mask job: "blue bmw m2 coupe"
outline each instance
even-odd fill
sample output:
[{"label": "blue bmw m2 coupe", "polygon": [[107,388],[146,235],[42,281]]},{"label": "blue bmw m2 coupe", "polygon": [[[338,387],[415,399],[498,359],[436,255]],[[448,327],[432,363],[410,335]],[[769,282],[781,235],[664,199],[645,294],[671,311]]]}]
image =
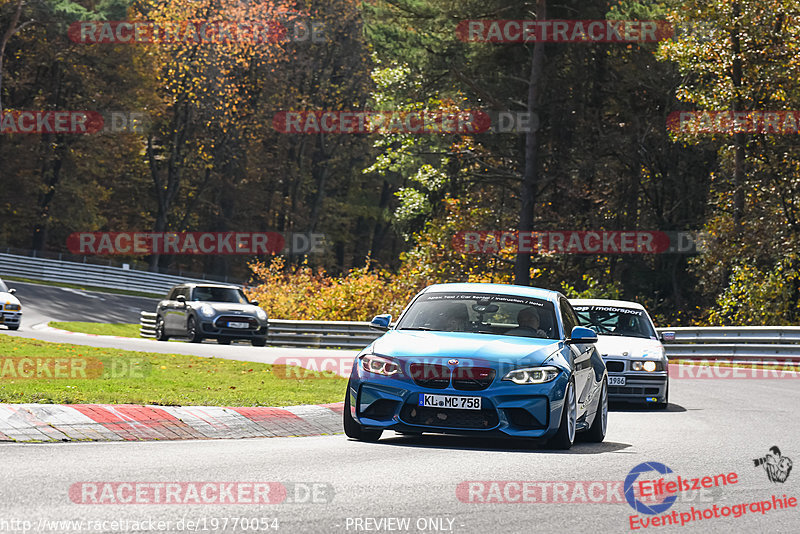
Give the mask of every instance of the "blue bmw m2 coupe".
[{"label": "blue bmw m2 coupe", "polygon": [[582,326],[567,299],[558,292],[523,286],[496,284],[459,283],[431,285],[416,295],[393,326],[391,315],[376,315],[370,326],[387,332],[359,353],[353,366],[345,398],[344,429],[347,437],[367,441],[377,441],[385,429],[405,434],[437,433],[546,440],[549,448],[570,449],[578,432],[583,432],[587,441],[602,442],[607,428],[607,374],[605,365],[594,344],[598,340],[595,332]]}]

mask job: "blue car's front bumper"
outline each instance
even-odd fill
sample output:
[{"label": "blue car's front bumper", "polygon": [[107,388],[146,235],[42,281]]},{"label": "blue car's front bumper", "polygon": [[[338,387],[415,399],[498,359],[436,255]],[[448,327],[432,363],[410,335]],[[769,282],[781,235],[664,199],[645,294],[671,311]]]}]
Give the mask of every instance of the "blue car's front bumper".
[{"label": "blue car's front bumper", "polygon": [[[487,388],[477,391],[455,389],[452,385],[442,389],[425,388],[415,383],[413,379],[405,377],[388,377],[367,372],[359,366],[357,358],[351,377],[348,390],[352,417],[363,426],[368,428],[406,432],[426,432],[530,438],[548,438],[557,432],[559,426],[565,389],[568,382],[568,373],[562,372],[554,381],[544,384],[520,385],[501,380],[502,376],[498,375]],[[478,396],[482,398],[482,410],[423,407],[419,406],[420,394],[467,396]]]}]

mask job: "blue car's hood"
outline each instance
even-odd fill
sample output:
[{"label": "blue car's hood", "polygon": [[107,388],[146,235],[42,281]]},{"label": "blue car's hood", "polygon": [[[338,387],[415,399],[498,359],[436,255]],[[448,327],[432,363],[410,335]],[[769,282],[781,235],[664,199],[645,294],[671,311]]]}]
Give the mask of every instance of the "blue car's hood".
[{"label": "blue car's hood", "polygon": [[455,332],[405,331],[391,330],[373,343],[372,350],[375,354],[401,359],[410,358],[428,361],[442,359],[446,361],[452,358],[477,362],[504,364],[513,367],[541,364],[562,346],[562,342],[558,340],[484,334]]}]

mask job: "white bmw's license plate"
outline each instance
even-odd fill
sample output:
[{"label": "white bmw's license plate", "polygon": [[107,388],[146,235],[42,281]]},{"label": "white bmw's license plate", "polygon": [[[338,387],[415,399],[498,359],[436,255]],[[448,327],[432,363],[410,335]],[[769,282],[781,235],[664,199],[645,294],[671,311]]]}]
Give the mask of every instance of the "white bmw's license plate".
[{"label": "white bmw's license plate", "polygon": [[608,376],[608,385],[622,386],[626,385],[626,377],[614,376]]},{"label": "white bmw's license plate", "polygon": [[418,405],[422,407],[450,408],[455,409],[481,410],[481,397],[458,396],[442,395],[420,394]]},{"label": "white bmw's license plate", "polygon": [[228,327],[231,328],[248,328],[249,324],[245,322],[228,322]]}]

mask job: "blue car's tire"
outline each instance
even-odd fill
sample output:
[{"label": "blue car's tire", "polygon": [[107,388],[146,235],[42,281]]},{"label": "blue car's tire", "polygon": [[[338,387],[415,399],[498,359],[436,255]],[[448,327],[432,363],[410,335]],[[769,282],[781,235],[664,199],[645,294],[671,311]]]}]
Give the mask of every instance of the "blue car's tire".
[{"label": "blue car's tire", "polygon": [[598,443],[603,441],[606,435],[608,411],[608,399],[607,384],[604,377],[604,382],[601,391],[601,396],[599,401],[596,416],[590,428],[584,435],[586,441]]},{"label": "blue car's tire", "polygon": [[350,438],[362,441],[374,442],[379,440],[382,434],[382,430],[366,430],[351,416],[350,393],[349,382],[344,403],[343,420],[344,433]]},{"label": "blue car's tire", "polygon": [[566,450],[570,449],[574,443],[577,423],[577,402],[574,381],[570,379],[565,392],[564,400],[559,428],[557,432],[548,442],[548,446],[553,449]]}]

